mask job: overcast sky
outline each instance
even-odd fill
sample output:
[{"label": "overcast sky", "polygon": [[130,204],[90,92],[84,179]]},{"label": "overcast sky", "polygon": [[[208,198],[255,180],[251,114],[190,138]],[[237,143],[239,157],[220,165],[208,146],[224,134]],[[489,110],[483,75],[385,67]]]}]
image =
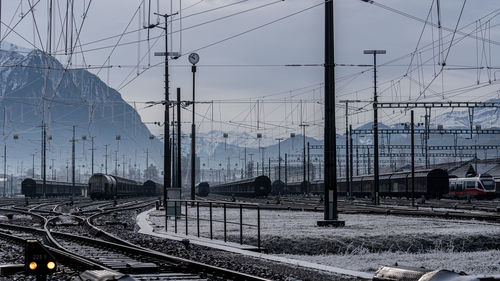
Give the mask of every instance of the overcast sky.
[{"label": "overcast sky", "polygon": [[[198,128],[203,132],[212,128],[225,131],[251,130],[272,137],[286,136],[291,132],[298,132],[300,122],[309,123],[308,134],[322,139],[323,127],[321,100],[323,96],[324,24],[324,6],[320,0],[232,0],[184,0],[181,14],[173,17],[170,51],[180,51],[184,56],[170,62],[170,92],[173,99],[177,86],[182,89],[183,100],[191,99],[192,91],[191,83],[192,75],[187,56],[193,49],[201,56],[196,79],[196,100],[216,102],[197,105],[198,121],[205,117]],[[467,0],[460,18],[463,0],[441,0],[442,50],[441,60],[447,58],[443,72],[438,64],[440,31],[437,27],[437,10],[435,0],[379,0],[376,5],[356,0],[335,0],[335,59],[338,64],[371,64],[373,57],[361,54],[364,49],[385,49],[388,53],[378,58],[380,100],[390,101],[409,100],[484,100],[498,97],[499,86],[496,82],[494,69],[477,71],[477,67],[498,67],[499,36],[498,17],[500,6],[499,0]],[[164,74],[162,58],[148,54],[147,30],[119,36],[123,31],[135,31],[147,23],[148,1],[92,0],[72,61],[74,67],[85,65],[102,66],[110,55],[110,69],[89,69],[112,87],[120,91],[124,99],[135,105],[145,122],[163,121],[163,108],[159,106],[146,108],[143,102],[163,100]],[[336,68],[337,86],[337,99],[373,99],[373,73],[369,67],[341,66]],[[2,22],[12,27],[29,8],[29,1],[2,1]],[[45,49],[47,29],[47,0],[40,0],[35,9],[35,17]],[[40,48],[39,40],[33,36],[33,17],[29,14],[15,27],[15,31]],[[61,22],[65,12],[65,1],[54,0],[57,12],[55,29],[58,55],[64,52],[64,40],[60,41]],[[159,28],[150,29],[149,46],[152,52],[164,51],[164,39]],[[386,110],[379,115],[384,123],[408,122],[409,116],[400,111]],[[351,118],[354,128],[372,120],[372,112],[354,114]],[[84,7],[90,0],[75,1],[75,21],[80,27]],[[29,48],[34,48],[12,31],[4,40]],[[344,112],[342,104],[337,111],[339,132],[344,130]],[[170,13],[171,1],[161,0],[159,13]],[[161,133],[161,128],[151,124],[150,129],[156,134]],[[173,0],[173,12],[179,11],[179,0]],[[409,56],[416,48],[421,34],[419,50],[413,58]],[[157,12],[157,1],[152,0],[151,13]],[[182,118],[190,118],[190,112],[185,110]],[[2,23],[2,38],[8,29]],[[458,33],[452,35],[459,18]],[[64,63],[68,57],[59,55],[59,59]],[[471,91],[451,91],[464,87]],[[418,19],[429,20],[423,31],[424,23]],[[152,14],[151,22],[156,23],[157,17]],[[265,101],[257,106],[256,99]],[[406,71],[412,59],[411,71]],[[447,52],[453,37],[452,48]],[[307,66],[285,66],[290,64]],[[113,36],[110,40],[101,40]]]}]

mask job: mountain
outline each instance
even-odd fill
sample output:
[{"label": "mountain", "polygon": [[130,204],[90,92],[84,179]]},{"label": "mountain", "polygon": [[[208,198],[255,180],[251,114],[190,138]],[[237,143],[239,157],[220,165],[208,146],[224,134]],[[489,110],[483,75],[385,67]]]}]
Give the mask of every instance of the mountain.
[{"label": "mountain", "polygon": [[[24,172],[33,165],[32,154],[35,154],[35,171],[40,174],[41,142],[41,127],[43,119],[47,129],[47,173],[50,178],[53,166],[59,171],[59,175],[67,171],[67,163],[71,163],[71,150],[72,128],[76,125],[76,165],[82,174],[89,174],[91,164],[91,136],[95,136],[94,149],[95,155],[95,172],[104,171],[106,148],[107,144],[108,172],[113,171],[115,163],[120,165],[122,170],[125,162],[126,170],[140,167],[145,168],[145,151],[149,151],[149,162],[161,167],[163,162],[161,157],[162,143],[157,139],[149,139],[151,134],[134,108],[124,101],[117,91],[109,87],[95,75],[83,69],[66,69],[59,61],[39,50],[28,50],[3,41],[0,52],[0,115],[3,124],[2,134],[7,146],[7,157],[10,173],[19,173],[21,167]],[[116,140],[116,135],[120,135],[120,141]]]}]

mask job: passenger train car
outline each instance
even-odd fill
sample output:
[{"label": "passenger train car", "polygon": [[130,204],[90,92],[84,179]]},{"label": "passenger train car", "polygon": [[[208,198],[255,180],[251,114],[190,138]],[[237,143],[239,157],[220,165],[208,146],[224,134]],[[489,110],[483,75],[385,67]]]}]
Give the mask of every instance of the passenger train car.
[{"label": "passenger train car", "polygon": [[481,174],[474,177],[458,178],[449,178],[449,195],[453,197],[465,197],[469,195],[476,197],[494,197],[496,194],[496,189],[495,182],[492,176],[488,174]]},{"label": "passenger train car", "polygon": [[[448,193],[448,189],[449,183],[448,174],[445,170],[439,169],[427,170],[415,171],[415,195],[420,196],[424,195],[428,198],[438,198]],[[411,172],[397,172],[399,173],[383,174],[379,175],[379,196],[393,196],[406,197],[411,196],[412,192],[411,178]],[[338,178],[338,191],[339,195],[347,195],[348,192],[351,191],[353,196],[373,196],[374,182],[374,175],[364,175],[362,176],[356,176],[352,177],[351,188],[350,190],[345,178]],[[306,181],[288,184],[285,188],[285,194],[311,193],[316,194],[322,194],[324,190],[324,182],[322,181],[314,181],[310,183]]]},{"label": "passenger train car", "polygon": [[258,176],[258,177],[232,182],[225,183],[213,186],[210,187],[210,193],[225,195],[229,195],[249,197],[257,197],[266,196],[270,194],[271,190],[271,180],[266,176]]},{"label": "passenger train car", "polygon": [[[78,183],[77,182],[73,188],[72,183],[65,182],[51,181],[46,181],[45,188],[45,197],[60,197],[81,196],[85,197],[87,192],[87,185]],[[38,179],[27,178],[22,181],[21,186],[21,193],[26,197],[35,198],[39,198],[44,196],[43,187],[43,179]]]}]

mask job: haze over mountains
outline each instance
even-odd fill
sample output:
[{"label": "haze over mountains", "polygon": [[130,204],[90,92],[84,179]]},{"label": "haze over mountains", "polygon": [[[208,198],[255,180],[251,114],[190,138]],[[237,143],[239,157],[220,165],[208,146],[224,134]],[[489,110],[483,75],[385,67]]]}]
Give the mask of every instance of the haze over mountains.
[{"label": "haze over mountains", "polygon": [[[71,163],[71,149],[72,127],[76,125],[76,164],[83,173],[90,173],[91,146],[90,137],[95,135],[95,172],[104,171],[106,148],[107,144],[108,172],[112,172],[119,163],[122,171],[124,162],[128,174],[128,169],[145,169],[147,150],[149,163],[162,169],[162,141],[157,138],[151,139],[151,133],[143,123],[135,108],[123,100],[119,92],[109,87],[95,75],[84,69],[65,69],[65,65],[39,50],[28,50],[3,41],[0,52],[0,116],[3,122],[2,135],[7,144],[7,156],[10,173],[19,173],[21,166],[24,171],[33,165],[33,154],[35,154],[35,169],[39,174],[40,168],[41,126],[44,119],[47,126],[48,143],[47,164],[51,166],[54,158],[54,168],[65,171],[67,163]],[[243,166],[244,154],[244,147],[247,147],[247,160],[262,160],[262,154],[255,133],[228,131],[197,132],[197,151],[203,168],[216,168],[227,165],[228,160]],[[431,128],[441,124],[448,128],[469,128],[468,110],[444,113],[433,118]],[[496,109],[476,109],[474,117],[474,125],[480,125],[484,128],[500,128],[500,113]],[[303,136],[298,134],[293,138],[285,138],[281,144],[282,158],[284,153],[299,157],[302,153]],[[260,145],[264,150],[265,163],[269,157],[277,159],[278,149],[277,141],[263,134]],[[498,144],[498,137],[494,135],[480,136],[478,140],[470,140],[464,135],[459,138],[458,144]],[[432,145],[453,144],[453,136],[439,135],[432,135],[428,144]],[[393,135],[390,140],[391,144],[409,144],[409,135]],[[183,155],[189,155],[189,132],[185,131],[182,141],[183,147]],[[353,138],[356,143],[371,144],[371,136]],[[322,144],[322,140],[307,137],[305,141],[313,145]],[[388,125],[380,124],[381,128],[401,128],[401,124]],[[337,144],[345,144],[344,136],[338,134]],[[310,154],[321,154],[322,150],[312,150]],[[371,128],[371,123],[367,123],[359,128]],[[228,133],[228,139],[223,138],[223,133]],[[120,135],[120,141],[116,140],[116,135]],[[419,135],[416,141],[420,143]]]}]

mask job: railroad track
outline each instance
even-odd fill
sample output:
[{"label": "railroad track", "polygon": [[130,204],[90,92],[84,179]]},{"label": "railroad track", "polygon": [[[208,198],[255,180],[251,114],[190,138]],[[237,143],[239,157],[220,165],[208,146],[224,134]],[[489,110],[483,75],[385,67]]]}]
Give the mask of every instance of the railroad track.
[{"label": "railroad track", "polygon": [[[490,222],[500,223],[500,212],[495,211],[488,212],[484,211],[480,212],[472,212],[469,210],[452,207],[446,208],[447,205],[439,205],[439,203],[427,204],[417,204],[417,208],[413,208],[407,204],[406,205],[386,204],[375,206],[368,200],[338,200],[338,207],[339,213],[360,214],[374,214],[422,217],[432,217],[449,219],[478,220]],[[280,204],[276,204],[275,198],[235,198],[237,201],[255,203],[261,203],[260,210],[289,210],[302,211],[323,212],[323,203],[319,202],[319,198],[311,198],[281,197]],[[233,198],[219,195],[215,196],[211,195],[207,198],[201,200],[208,200],[229,201]],[[477,207],[471,210],[480,211]],[[496,201],[490,203],[494,205]]]},{"label": "railroad track", "polygon": [[[254,276],[169,255],[135,245],[114,236],[101,230],[90,221],[102,215],[117,211],[139,209],[149,206],[154,203],[154,200],[126,202],[117,206],[109,206],[105,208],[99,208],[99,212],[91,215],[87,218],[56,212],[57,204],[53,205],[50,211],[45,210],[49,205],[44,203],[42,208],[37,206],[28,210],[22,209],[12,209],[13,212],[28,214],[43,220],[43,228],[31,227],[12,224],[0,224],[0,238],[6,240],[23,245],[26,239],[39,239],[58,259],[71,266],[88,269],[100,269],[129,274],[146,274],[158,276],[173,276],[179,279],[194,280],[225,280],[229,279],[236,280],[268,280]],[[55,225],[84,226],[89,229],[88,237],[55,231],[50,228]],[[95,238],[95,233],[99,233],[100,240]]]}]

